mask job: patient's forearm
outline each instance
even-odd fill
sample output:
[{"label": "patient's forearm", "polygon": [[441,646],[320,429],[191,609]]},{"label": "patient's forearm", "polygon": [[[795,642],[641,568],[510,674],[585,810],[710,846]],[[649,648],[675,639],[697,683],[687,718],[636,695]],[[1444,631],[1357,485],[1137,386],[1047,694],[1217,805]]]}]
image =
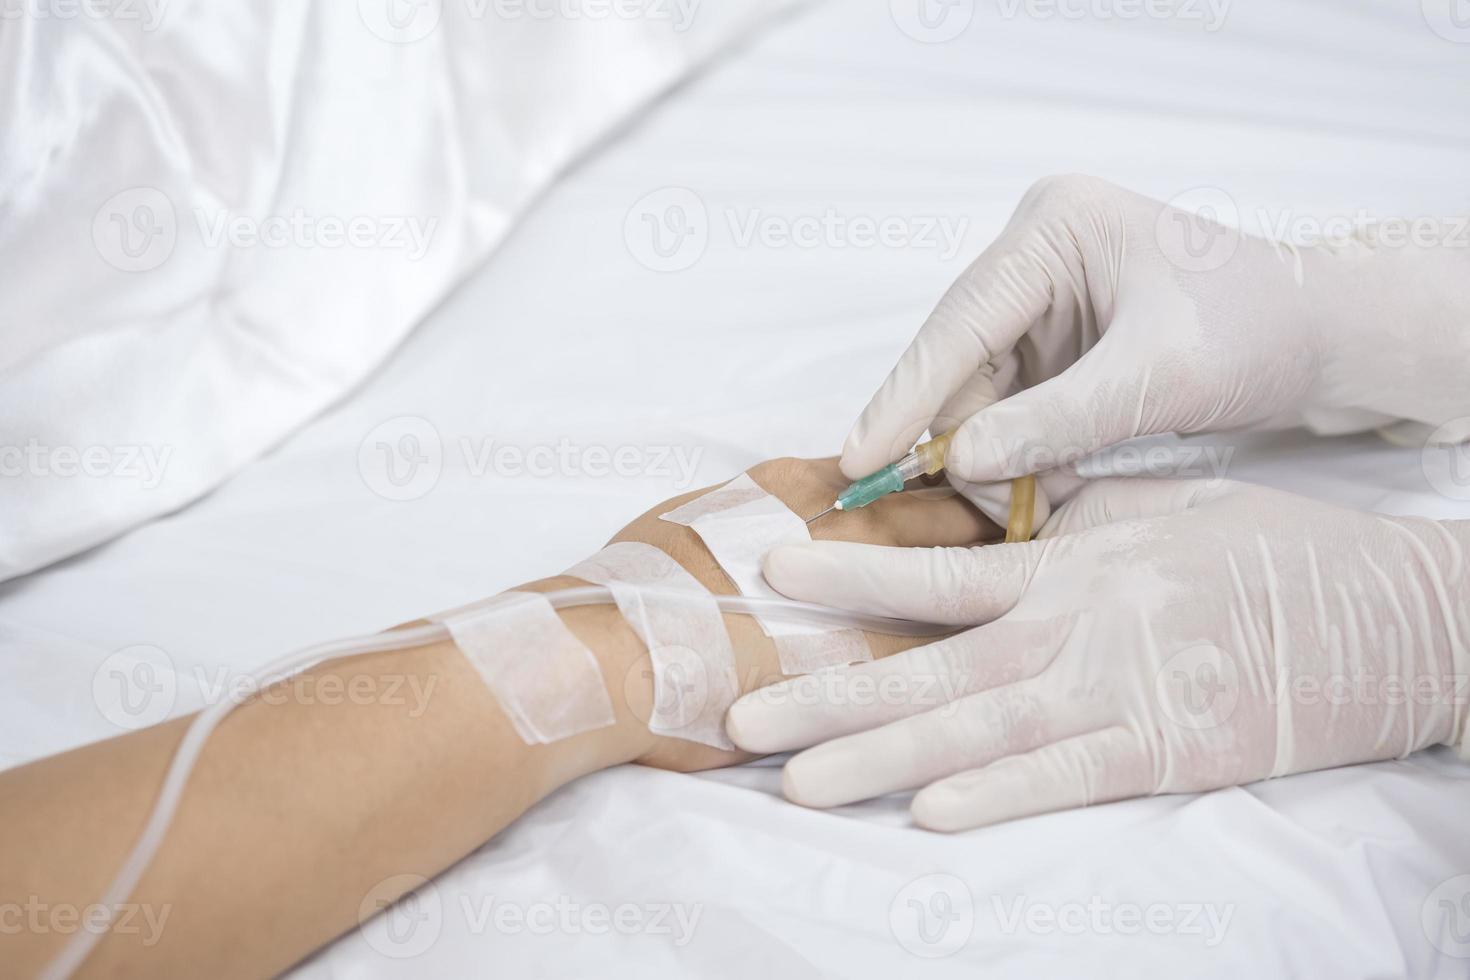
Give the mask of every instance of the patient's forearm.
[{"label": "patient's forearm", "polygon": [[[547,745],[524,744],[474,669],[449,642],[322,665],[231,714],[208,741],[161,851],[132,897],[129,929],[108,935],[85,965],[84,974],[255,976],[277,973],[357,922],[361,904],[384,880],[399,875],[433,876],[475,848],[552,790],[580,775],[639,757],[654,739],[616,696],[617,725]],[[143,826],[188,719],[181,719],[0,773],[0,908],[20,909],[21,921],[0,923],[0,974],[31,975],[59,950],[88,904],[97,901]],[[610,606],[565,610],[562,621],[599,657],[605,678],[621,680],[642,649]],[[331,674],[362,697],[311,696]]]},{"label": "patient's forearm", "polygon": [[[565,609],[561,619],[596,657],[617,719],[614,725],[547,745],[526,746],[464,654],[449,642],[321,665],[284,690],[320,691],[323,678],[334,677],[342,690],[382,692],[383,698],[274,697],[249,702],[227,717],[207,743],[163,847],[132,896],[131,930],[109,933],[86,964],[83,974],[263,975],[282,970],[357,923],[363,902],[392,899],[379,883],[396,876],[436,874],[483,843],[550,791],[581,775],[630,760],[683,771],[729,764],[744,757],[688,741],[655,737],[645,727],[653,684],[640,667],[645,649],[613,605]],[[140,832],[189,719],[180,719],[0,774],[0,909],[44,907],[16,933],[0,919],[0,964],[23,975],[34,973],[62,947],[83,908],[99,899]],[[959,498],[926,501],[903,495],[851,514],[834,514],[812,529],[815,536],[891,544],[940,545],[969,543],[998,531]],[[662,548],[713,592],[735,591],[693,532],[657,519],[657,514],[698,494],[689,494],[640,516],[617,537]],[[778,461],[751,470],[760,483],[798,513],[816,513],[843,483],[832,462]],[[742,692],[780,679],[776,649],[752,619],[725,615]],[[872,655],[882,657],[919,642],[871,634]],[[522,587],[541,591],[587,584],[562,576]],[[54,926],[53,910],[71,910],[69,930]]]}]

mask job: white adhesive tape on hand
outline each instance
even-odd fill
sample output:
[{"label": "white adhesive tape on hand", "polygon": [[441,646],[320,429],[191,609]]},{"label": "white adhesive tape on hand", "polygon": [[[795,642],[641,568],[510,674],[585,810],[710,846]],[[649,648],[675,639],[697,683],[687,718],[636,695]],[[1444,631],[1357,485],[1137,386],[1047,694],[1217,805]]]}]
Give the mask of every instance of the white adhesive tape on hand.
[{"label": "white adhesive tape on hand", "polygon": [[739,695],[735,655],[718,606],[705,587],[671,557],[655,547],[641,542],[616,542],[569,570],[565,574],[609,588],[621,614],[647,647],[652,670],[654,701],[648,727],[652,732],[729,750],[735,747],[724,732],[724,714]]},{"label": "white adhesive tape on hand", "polygon": [[[775,598],[782,597],[766,583],[761,566],[765,554],[778,545],[810,542],[807,524],[779,500],[764,490],[746,473],[726,485],[661,516],[662,520],[691,527],[699,536],[742,595]],[[837,630],[757,616],[757,621],[776,646],[783,674],[794,675],[873,659],[864,634],[856,630]]]},{"label": "white adhesive tape on hand", "polygon": [[614,724],[614,713],[597,660],[590,650],[567,628],[546,598],[536,593],[515,592],[430,617],[446,626],[457,646],[473,664],[522,739],[529,744],[545,744]]}]

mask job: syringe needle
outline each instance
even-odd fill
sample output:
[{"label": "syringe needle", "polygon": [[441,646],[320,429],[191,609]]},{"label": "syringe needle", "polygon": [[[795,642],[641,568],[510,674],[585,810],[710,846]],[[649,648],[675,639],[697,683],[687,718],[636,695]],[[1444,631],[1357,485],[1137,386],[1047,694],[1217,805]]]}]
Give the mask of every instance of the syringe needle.
[{"label": "syringe needle", "polygon": [[812,523],[836,509],[836,504],[830,506],[825,510],[805,522],[808,526]]}]

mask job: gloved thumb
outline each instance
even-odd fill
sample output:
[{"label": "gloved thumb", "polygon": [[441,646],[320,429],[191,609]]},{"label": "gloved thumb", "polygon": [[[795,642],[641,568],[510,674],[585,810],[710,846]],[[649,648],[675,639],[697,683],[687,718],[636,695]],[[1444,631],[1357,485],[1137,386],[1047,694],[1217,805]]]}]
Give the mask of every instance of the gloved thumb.
[{"label": "gloved thumb", "polygon": [[887,616],[937,624],[972,625],[993,621],[1016,605],[1046,546],[1038,542],[1027,542],[968,548],[911,548],[876,546],[844,542],[814,542],[777,547],[767,554],[762,568],[770,586],[791,598],[837,607],[878,613]]}]

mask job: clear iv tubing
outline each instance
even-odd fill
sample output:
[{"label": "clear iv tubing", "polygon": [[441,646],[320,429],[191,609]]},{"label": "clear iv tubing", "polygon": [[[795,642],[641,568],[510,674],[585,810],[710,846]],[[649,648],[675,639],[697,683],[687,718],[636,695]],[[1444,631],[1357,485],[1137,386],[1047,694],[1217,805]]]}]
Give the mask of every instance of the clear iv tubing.
[{"label": "clear iv tubing", "polygon": [[[327,661],[418,646],[452,638],[444,623],[433,623],[381,633],[326,642],[298,651],[258,668],[249,678],[253,683],[232,685],[228,697],[198,713],[176,750],[158,798],[140,836],[99,903],[106,912],[106,920],[99,929],[82,929],[74,934],[39,976],[45,980],[63,980],[73,974],[84,962],[104,933],[110,930],[114,910],[127,900],[159,850],[179,804],[185,785],[211,733],[231,711],[255,692]],[[843,610],[778,598],[717,595],[713,597],[722,612],[758,615],[763,618],[912,637],[929,637],[948,632],[950,628]],[[557,609],[613,603],[611,591],[604,586],[587,586],[540,593]]]}]

